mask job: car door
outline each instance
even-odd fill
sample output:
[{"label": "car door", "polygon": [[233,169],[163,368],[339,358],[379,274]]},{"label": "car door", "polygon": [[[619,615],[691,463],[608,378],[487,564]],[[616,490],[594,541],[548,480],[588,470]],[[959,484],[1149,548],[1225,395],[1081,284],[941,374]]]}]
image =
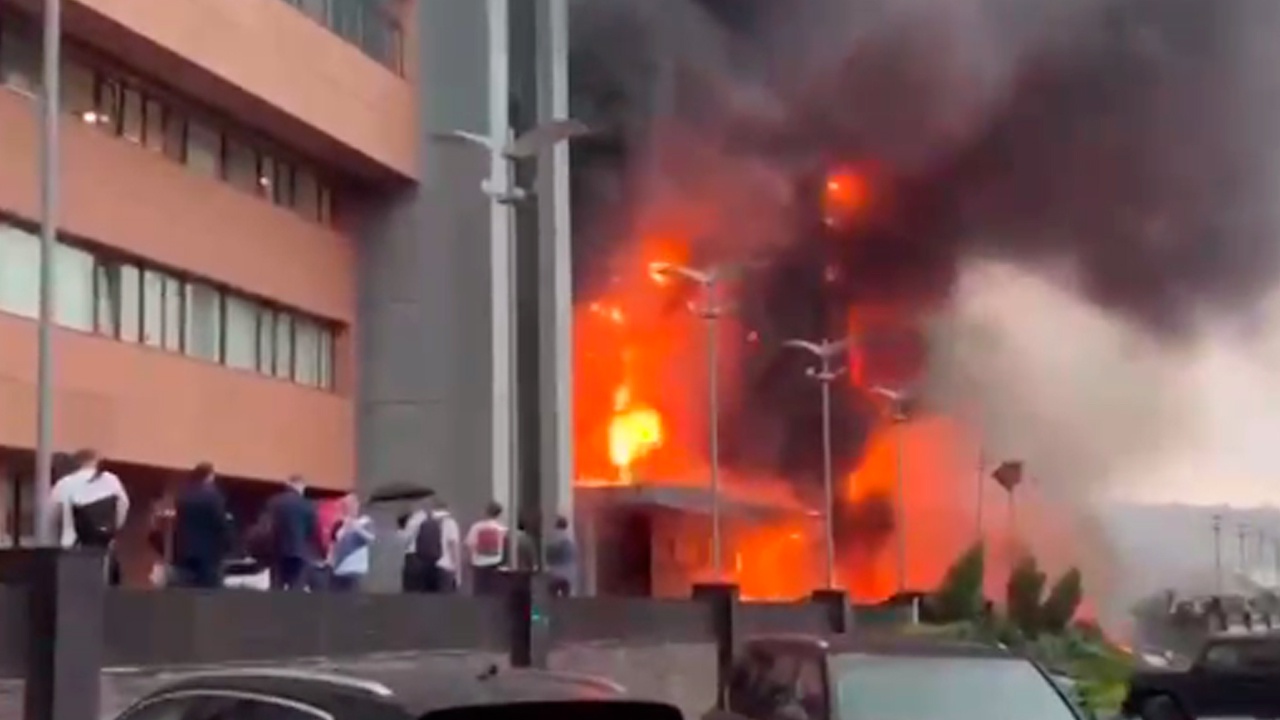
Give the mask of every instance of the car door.
[{"label": "car door", "polygon": [[288,699],[260,693],[233,690],[193,689],[152,696],[127,709],[117,720],[338,720],[331,713]]},{"label": "car door", "polygon": [[1195,717],[1249,717],[1255,696],[1263,690],[1258,686],[1259,676],[1247,668],[1242,644],[1235,642],[1218,642],[1207,647],[1194,667],[1184,678],[1182,700],[1189,706],[1187,710]]}]

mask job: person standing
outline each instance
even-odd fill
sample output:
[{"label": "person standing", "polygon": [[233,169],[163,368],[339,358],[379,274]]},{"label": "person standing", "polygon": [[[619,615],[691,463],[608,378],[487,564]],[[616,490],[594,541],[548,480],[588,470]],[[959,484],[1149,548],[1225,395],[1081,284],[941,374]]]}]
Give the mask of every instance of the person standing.
[{"label": "person standing", "polygon": [[484,518],[476,522],[469,528],[464,542],[467,554],[474,593],[479,595],[492,594],[500,591],[500,568],[503,561],[507,535],[507,528],[501,519],[503,511],[502,504],[492,500],[486,507]]},{"label": "person standing", "polygon": [[62,548],[80,547],[101,549],[106,553],[108,582],[114,586],[120,583],[119,565],[114,552],[115,537],[126,522],[129,509],[129,498],[120,480],[115,474],[100,467],[100,459],[96,451],[82,448],[70,458],[70,471],[58,479],[50,491],[49,516],[43,519],[53,530]]},{"label": "person standing", "polygon": [[[402,590],[406,592],[433,592],[435,588],[435,573],[433,569],[442,551],[440,541],[441,536],[438,526],[430,522],[435,495],[433,490],[427,489],[417,506],[407,515],[401,518],[399,524],[399,535],[404,548],[404,555],[401,578]],[[424,524],[431,526],[424,529]]]},{"label": "person standing", "polygon": [[188,482],[175,500],[172,547],[173,569],[173,584],[179,587],[208,589],[221,588],[223,584],[223,564],[231,548],[232,530],[223,494],[217,485],[213,466],[206,462],[195,467]]},{"label": "person standing", "polygon": [[436,496],[436,501],[432,513],[432,518],[439,527],[441,538],[441,555],[435,564],[436,580],[436,593],[455,593],[459,587],[459,575],[462,564],[462,547],[460,527],[444,500]]},{"label": "person standing", "polygon": [[267,508],[271,539],[271,581],[273,589],[300,590],[308,588],[312,566],[322,554],[319,550],[321,545],[318,516],[314,505],[305,495],[305,480],[296,474],[288,480],[287,487],[269,500]]},{"label": "person standing", "polygon": [[335,528],[329,557],[330,573],[330,589],[339,592],[357,591],[369,570],[370,560],[370,546],[374,539],[373,520],[366,515],[361,514],[358,498],[352,493],[343,498],[342,505],[343,514]]},{"label": "person standing", "polygon": [[547,540],[545,551],[545,565],[549,578],[549,589],[553,596],[566,597],[573,593],[577,571],[577,548],[567,518],[559,515]]}]

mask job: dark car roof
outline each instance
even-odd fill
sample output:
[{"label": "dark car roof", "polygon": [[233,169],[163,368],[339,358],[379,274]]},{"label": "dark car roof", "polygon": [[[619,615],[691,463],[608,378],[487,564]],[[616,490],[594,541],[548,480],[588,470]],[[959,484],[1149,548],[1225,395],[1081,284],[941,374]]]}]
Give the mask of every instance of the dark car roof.
[{"label": "dark car roof", "polygon": [[827,637],[799,634],[779,634],[759,635],[746,639],[745,646],[752,647],[772,648],[826,655],[859,654],[928,657],[949,657],[1003,659],[1019,659],[1019,657],[1002,647],[982,643],[938,638],[908,636],[884,633],[856,631],[848,634]]},{"label": "dark car roof", "polygon": [[477,669],[460,662],[457,668],[427,671],[411,667],[395,667],[341,674],[270,668],[252,668],[198,672],[180,678],[151,694],[155,695],[204,689],[267,692],[298,701],[322,705],[336,696],[360,696],[397,706],[414,716],[453,707],[519,702],[590,701],[624,699],[627,691],[621,686],[606,679],[572,673],[526,669]]}]

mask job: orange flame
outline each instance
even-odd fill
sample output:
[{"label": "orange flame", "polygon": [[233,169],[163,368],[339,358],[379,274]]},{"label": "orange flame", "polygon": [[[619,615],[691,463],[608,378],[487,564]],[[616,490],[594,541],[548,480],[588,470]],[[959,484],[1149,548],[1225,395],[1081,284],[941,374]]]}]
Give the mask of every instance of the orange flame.
[{"label": "orange flame", "polygon": [[635,462],[662,445],[663,439],[663,427],[661,417],[657,411],[649,407],[632,405],[630,387],[623,385],[615,390],[614,399],[615,414],[611,420],[608,431],[608,444],[610,461],[617,468],[619,481],[628,484],[632,482],[632,467]]}]

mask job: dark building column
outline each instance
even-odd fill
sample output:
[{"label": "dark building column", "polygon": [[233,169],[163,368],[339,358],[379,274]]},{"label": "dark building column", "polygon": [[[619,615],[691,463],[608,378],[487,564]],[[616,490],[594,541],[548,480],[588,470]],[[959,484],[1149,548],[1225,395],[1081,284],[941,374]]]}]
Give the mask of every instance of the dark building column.
[{"label": "dark building column", "polygon": [[[420,122],[417,166],[421,181],[369,198],[357,241],[359,290],[357,336],[359,373],[357,447],[360,490],[366,493],[390,483],[415,482],[434,487],[454,506],[463,520],[477,516],[485,502],[495,497],[494,470],[490,244],[492,208],[480,185],[489,172],[489,159],[481,148],[439,142],[436,134],[453,130],[490,133],[487,4],[481,0],[419,0],[416,5],[417,58],[406,74],[416,81]],[[397,576],[401,550],[387,542],[375,550],[373,582],[384,587]]]}]

